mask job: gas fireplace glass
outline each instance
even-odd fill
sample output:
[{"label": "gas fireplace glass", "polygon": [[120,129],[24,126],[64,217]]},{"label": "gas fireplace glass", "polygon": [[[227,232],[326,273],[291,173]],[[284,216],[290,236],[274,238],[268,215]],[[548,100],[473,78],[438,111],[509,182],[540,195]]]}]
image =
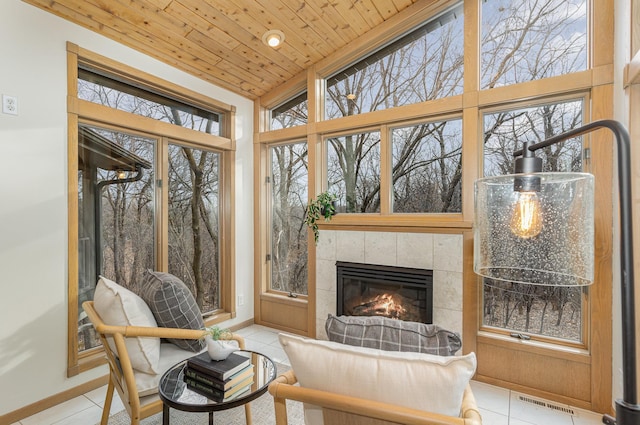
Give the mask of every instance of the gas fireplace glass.
[{"label": "gas fireplace glass", "polygon": [[337,314],[351,316],[381,316],[401,320],[428,323],[432,323],[433,295],[433,272],[429,270],[344,262],[337,262]]}]

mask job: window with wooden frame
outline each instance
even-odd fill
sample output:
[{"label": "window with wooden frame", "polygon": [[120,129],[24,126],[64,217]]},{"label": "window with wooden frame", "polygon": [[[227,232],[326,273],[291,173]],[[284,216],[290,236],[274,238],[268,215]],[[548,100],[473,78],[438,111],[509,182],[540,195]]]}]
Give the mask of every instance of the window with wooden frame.
[{"label": "window with wooden frame", "polygon": [[308,123],[308,107],[307,92],[303,90],[303,92],[284,102],[270,110],[270,129],[273,130],[288,128],[300,125],[304,125]]},{"label": "window with wooden frame", "polygon": [[233,141],[230,130],[233,126],[234,108],[74,46],[69,44],[70,93],[69,118],[69,348],[68,374],[73,375],[96,364],[99,344],[82,310],[82,302],[91,299],[99,276],[104,276],[135,292],[139,291],[144,271],[149,269],[169,272],[180,278],[192,292],[208,323],[230,318],[235,314],[234,294],[232,245]]},{"label": "window with wooden frame", "polygon": [[392,108],[461,94],[463,87],[463,30],[464,26],[463,3],[457,2],[450,7],[430,18],[407,33],[373,53],[369,53],[363,58],[326,78],[325,119],[332,119]]},{"label": "window with wooden frame", "polygon": [[269,203],[269,253],[267,257],[267,264],[269,271],[269,290],[285,294],[290,297],[301,295],[305,297],[308,293],[308,234],[304,222],[305,210],[308,188],[308,150],[306,141],[295,141],[297,142],[269,146],[268,151],[269,172],[266,185],[270,190]]},{"label": "window with wooden frame", "polygon": [[[588,287],[560,287],[522,284],[483,279],[482,299],[483,303],[482,325],[481,329],[519,338],[524,337],[552,344],[559,343],[586,349],[588,326],[586,322],[588,302]],[[483,176],[493,176],[513,173],[515,161],[512,153],[521,147],[525,141],[536,143],[582,125],[585,110],[583,98],[561,100],[505,110],[493,109],[483,112]],[[583,172],[583,148],[582,137],[578,137],[541,150],[537,156],[543,159],[544,172]]]}]

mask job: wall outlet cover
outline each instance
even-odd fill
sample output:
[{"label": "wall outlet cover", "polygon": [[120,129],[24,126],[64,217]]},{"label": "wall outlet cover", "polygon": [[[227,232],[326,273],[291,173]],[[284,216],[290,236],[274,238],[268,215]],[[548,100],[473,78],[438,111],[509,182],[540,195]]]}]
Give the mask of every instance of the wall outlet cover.
[{"label": "wall outlet cover", "polygon": [[17,97],[3,94],[2,97],[2,112],[6,114],[18,115],[18,102]]}]

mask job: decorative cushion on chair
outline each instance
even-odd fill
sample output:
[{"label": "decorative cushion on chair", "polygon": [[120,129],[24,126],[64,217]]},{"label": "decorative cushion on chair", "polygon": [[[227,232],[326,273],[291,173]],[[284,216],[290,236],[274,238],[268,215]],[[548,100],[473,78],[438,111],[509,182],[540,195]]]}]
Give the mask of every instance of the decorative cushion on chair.
[{"label": "decorative cushion on chair", "polygon": [[[149,306],[159,326],[164,327],[188,329],[204,329],[204,323],[201,312],[191,292],[181,280],[172,274],[147,270],[144,276],[140,295]],[[168,341],[183,349],[198,352],[205,348],[204,340],[168,339]]]},{"label": "decorative cushion on chair", "polygon": [[[407,407],[452,416],[460,416],[463,393],[476,369],[476,358],[474,353],[461,356],[451,356],[447,357],[413,352],[394,352],[362,347],[357,347],[334,342],[309,339],[291,335],[280,334],[279,339],[300,385],[304,387]],[[305,416],[307,425],[323,424],[321,410],[315,406],[305,405]]]},{"label": "decorative cushion on chair", "polygon": [[436,325],[397,320],[378,316],[334,316],[329,313],[325,326],[328,340],[350,345],[380,349],[388,351],[396,351],[417,352],[447,356],[453,355],[461,348],[462,344],[460,337],[455,333],[444,329]]},{"label": "decorative cushion on chair", "polygon": [[[100,276],[94,295],[94,306],[96,311],[107,325],[120,326],[142,326],[157,327],[156,321],[151,311],[144,301],[138,295],[110,280]],[[133,368],[141,372],[153,374],[158,373],[158,367],[160,352],[160,339],[151,337],[139,337],[135,338],[126,338],[125,342],[131,362]],[[111,349],[115,352],[115,344],[110,340]]]}]

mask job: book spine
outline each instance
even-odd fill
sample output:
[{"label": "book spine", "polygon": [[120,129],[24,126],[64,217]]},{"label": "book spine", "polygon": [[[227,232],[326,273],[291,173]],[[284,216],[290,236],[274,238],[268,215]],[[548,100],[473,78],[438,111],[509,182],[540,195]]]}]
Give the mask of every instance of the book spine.
[{"label": "book spine", "polygon": [[192,362],[187,361],[187,367],[199,372],[204,375],[209,377],[213,379],[216,379],[222,381],[223,379],[223,374],[215,371],[204,366],[199,365],[198,363]]},{"label": "book spine", "polygon": [[201,382],[210,386],[216,389],[223,391],[225,390],[225,386],[224,382],[214,378],[207,374],[202,374],[197,370],[190,368],[185,368],[185,376],[193,380]]},{"label": "book spine", "polygon": [[219,401],[223,400],[225,395],[223,391],[217,390],[199,381],[190,378],[186,378],[185,381],[189,387],[193,389],[197,392],[199,392],[208,397],[214,400]]}]

